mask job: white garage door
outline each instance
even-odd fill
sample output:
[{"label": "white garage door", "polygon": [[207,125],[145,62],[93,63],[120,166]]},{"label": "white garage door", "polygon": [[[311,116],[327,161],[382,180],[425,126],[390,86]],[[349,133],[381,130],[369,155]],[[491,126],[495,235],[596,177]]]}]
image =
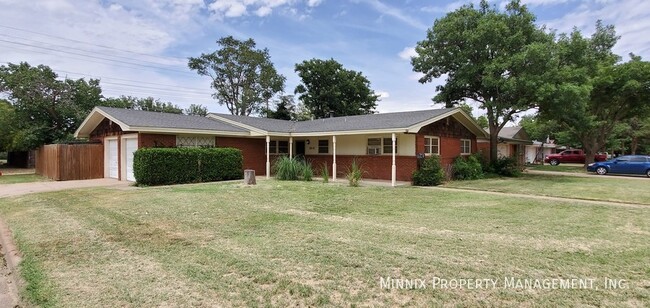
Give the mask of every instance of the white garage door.
[{"label": "white garage door", "polygon": [[118,178],[118,141],[116,140],[108,140],[107,144],[108,148],[108,176],[111,178]]},{"label": "white garage door", "polygon": [[133,172],[133,161],[134,153],[137,149],[137,139],[133,138],[128,138],[130,139],[125,139],[126,143],[125,142],[126,160],[126,179],[129,181],[135,181],[134,173]]}]

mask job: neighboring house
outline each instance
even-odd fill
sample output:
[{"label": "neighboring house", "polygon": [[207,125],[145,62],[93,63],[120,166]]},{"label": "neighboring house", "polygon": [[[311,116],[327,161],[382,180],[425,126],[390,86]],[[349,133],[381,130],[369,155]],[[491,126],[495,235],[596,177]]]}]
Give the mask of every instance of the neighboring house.
[{"label": "neighboring house", "polygon": [[[498,157],[516,157],[518,163],[522,165],[526,163],[526,147],[533,145],[533,144],[524,128],[519,126],[513,127],[503,127],[498,135],[497,153]],[[489,139],[479,139],[479,150],[489,158],[489,146],[490,142]]]},{"label": "neighboring house", "polygon": [[551,154],[555,153],[556,145],[553,140],[549,140],[548,139],[544,142],[533,140],[531,145],[526,145],[526,163],[533,164],[539,164],[543,163],[544,157]]},{"label": "neighboring house", "polygon": [[477,152],[477,138],[487,138],[487,133],[477,125],[473,119],[458,108],[339,117],[297,122],[264,118],[238,116],[212,113],[205,117],[101,107],[96,107],[87,117],[75,133],[76,137],[99,141],[104,145],[104,177],[133,181],[133,154],[138,148],[161,146],[214,146],[239,148],[243,153],[245,169],[254,169],[256,174],[269,176],[273,160],[279,155],[302,156],[311,162],[316,172],[325,164],[333,177],[342,175],[354,159],[358,160],[365,171],[365,178],[408,181],[417,166],[417,154],[440,155],[443,164],[450,164],[456,157]]}]

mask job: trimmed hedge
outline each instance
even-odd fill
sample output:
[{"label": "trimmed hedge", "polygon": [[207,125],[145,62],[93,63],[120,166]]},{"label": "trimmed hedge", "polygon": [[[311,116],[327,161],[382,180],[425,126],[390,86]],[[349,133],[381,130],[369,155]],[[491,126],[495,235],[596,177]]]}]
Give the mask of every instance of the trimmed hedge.
[{"label": "trimmed hedge", "polygon": [[140,185],[161,185],[206,182],[239,179],[243,179],[243,157],[240,150],[232,148],[142,148],[135,151],[133,165],[136,182]]}]

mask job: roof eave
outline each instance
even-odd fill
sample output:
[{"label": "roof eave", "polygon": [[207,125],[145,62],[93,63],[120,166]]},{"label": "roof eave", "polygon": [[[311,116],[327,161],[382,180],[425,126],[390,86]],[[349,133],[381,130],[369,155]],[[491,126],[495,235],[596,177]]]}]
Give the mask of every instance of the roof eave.
[{"label": "roof eave", "polygon": [[94,120],[98,114],[110,120],[114,123],[118,124],[123,131],[128,131],[130,130],[128,125],[118,120],[98,107],[94,107],[90,113],[84,120],[75,132],[74,135],[75,138],[85,138],[89,137],[91,132],[100,124],[103,119]]}]

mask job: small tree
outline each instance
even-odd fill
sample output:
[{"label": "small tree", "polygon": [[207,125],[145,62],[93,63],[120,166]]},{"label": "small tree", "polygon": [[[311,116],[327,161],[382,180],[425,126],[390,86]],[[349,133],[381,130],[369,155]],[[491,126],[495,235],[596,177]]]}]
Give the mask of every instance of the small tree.
[{"label": "small tree", "polygon": [[211,86],[215,91],[213,95],[220,105],[225,105],[232,114],[248,116],[252,113],[259,112],[263,104],[269,109],[269,102],[275,95],[283,90],[286,78],[277,72],[272,63],[267,49],[256,49],[256,45],[253,39],[242,41],[236,39],[231,36],[221,38],[216,43],[220,46],[214,53],[204,54],[195,58],[189,58],[188,68],[196,71],[199,75],[211,77],[212,81]]},{"label": "small tree", "polygon": [[338,116],[369,114],[374,113],[379,96],[371,89],[369,80],[359,72],[345,69],[342,65],[333,59],[328,60],[312,59],[295,65],[295,70],[303,82],[296,87],[295,91],[299,99],[314,117],[319,118],[329,117],[331,113]]}]

